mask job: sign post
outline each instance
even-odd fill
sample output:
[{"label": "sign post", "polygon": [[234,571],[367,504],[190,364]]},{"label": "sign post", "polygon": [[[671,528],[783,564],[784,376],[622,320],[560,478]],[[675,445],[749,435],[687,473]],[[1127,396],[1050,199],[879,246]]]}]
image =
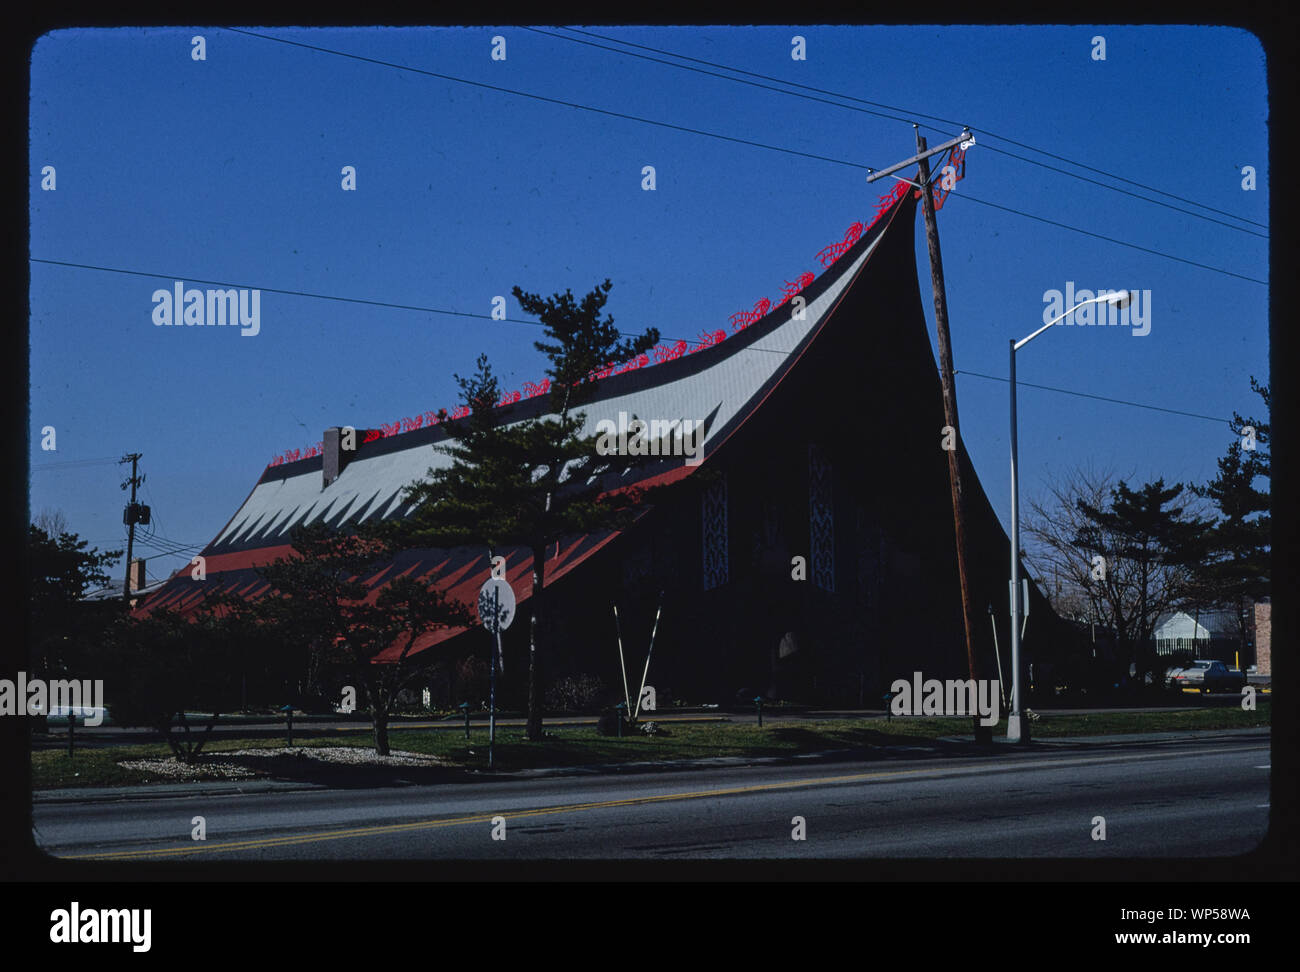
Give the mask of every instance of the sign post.
[{"label": "sign post", "polygon": [[631,711],[630,694],[628,688],[625,663],[621,641],[621,628],[616,603],[613,607],[616,624],[616,628],[617,640],[620,658],[620,664],[622,673],[625,692],[625,700],[628,710]]},{"label": "sign post", "polygon": [[648,671],[662,608],[663,592],[661,591],[651,635],[647,657],[635,711],[633,717],[634,723],[639,716],[641,700],[644,695],[645,683],[648,676]]},{"label": "sign post", "polygon": [[515,614],[516,600],[512,587],[503,577],[491,576],[481,589],[478,598],[478,613],[485,627],[495,637],[490,665],[489,733],[489,768],[493,767],[495,734],[495,687],[497,667],[501,662],[501,631],[508,628]]}]

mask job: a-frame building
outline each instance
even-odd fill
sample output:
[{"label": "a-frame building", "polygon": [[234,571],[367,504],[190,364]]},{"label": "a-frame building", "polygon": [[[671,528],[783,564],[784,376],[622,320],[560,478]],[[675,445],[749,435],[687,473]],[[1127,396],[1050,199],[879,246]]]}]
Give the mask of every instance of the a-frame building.
[{"label": "a-frame building", "polygon": [[[730,702],[739,692],[832,705],[876,704],[895,677],[967,677],[938,371],[926,330],[914,252],[915,192],[896,192],[869,227],[852,230],[826,270],[783,303],[715,344],[600,379],[594,399],[583,406],[590,435],[602,419],[704,420],[702,462],[688,465],[680,456],[653,460],[634,474],[638,485],[678,482],[666,501],[644,508],[631,529],[571,537],[547,550],[546,577],[553,614],[547,674],[588,673],[619,683],[612,604],[618,603],[628,652],[641,658],[662,591],[662,613],[650,679],[661,699]],[[321,521],[333,527],[410,513],[401,490],[450,458],[434,449],[449,437],[437,424],[366,441],[350,454],[321,454],[269,467],[226,526],[203,552],[207,579],[195,582],[184,568],[140,608],[194,610],[217,589],[255,598],[267,590],[254,568],[288,553],[291,528]],[[970,594],[980,616],[992,604],[1006,654],[1009,542],[964,453]],[[410,550],[365,580],[379,586],[400,575],[427,576],[467,605],[490,574],[487,549]],[[478,628],[438,632],[417,646],[428,657],[488,653],[488,636]],[[505,701],[523,697],[528,625],[521,622],[505,633]],[[524,614],[530,592],[531,554],[506,550],[508,576]],[[545,413],[550,397],[542,393],[502,408],[505,422]],[[995,676],[992,629],[984,625],[976,643],[984,677]],[[1057,620],[1031,586],[1032,617],[1041,639]],[[806,580],[793,579],[795,557],[806,561]]]}]

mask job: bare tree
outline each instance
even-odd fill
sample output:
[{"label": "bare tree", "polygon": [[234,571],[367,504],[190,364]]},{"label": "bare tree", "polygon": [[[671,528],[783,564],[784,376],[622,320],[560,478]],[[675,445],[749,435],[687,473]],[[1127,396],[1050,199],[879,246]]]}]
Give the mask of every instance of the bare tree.
[{"label": "bare tree", "polygon": [[[1197,516],[1204,504],[1184,495],[1180,486],[1165,487],[1161,481],[1134,492],[1111,472],[1080,468],[1048,483],[1048,499],[1031,502],[1026,534],[1030,544],[1025,557],[1043,583],[1058,614],[1079,622],[1096,622],[1113,632],[1120,659],[1136,661],[1142,673],[1154,667],[1148,645],[1158,616],[1180,607],[1193,590],[1190,551],[1207,524]],[[1166,509],[1165,504],[1181,498],[1182,506]]]},{"label": "bare tree", "polygon": [[1029,516],[1022,535],[1027,542],[1024,557],[1031,571],[1039,580],[1053,608],[1061,617],[1080,622],[1101,622],[1097,588],[1092,578],[1092,560],[1075,545],[1075,539],[1089,522],[1076,503],[1081,499],[1094,507],[1105,504],[1117,478],[1111,470],[1096,470],[1089,467],[1076,469],[1048,481],[1045,498],[1030,500]]},{"label": "bare tree", "polygon": [[47,536],[56,541],[59,537],[68,532],[68,520],[61,510],[45,508],[31,522],[44,531]]}]

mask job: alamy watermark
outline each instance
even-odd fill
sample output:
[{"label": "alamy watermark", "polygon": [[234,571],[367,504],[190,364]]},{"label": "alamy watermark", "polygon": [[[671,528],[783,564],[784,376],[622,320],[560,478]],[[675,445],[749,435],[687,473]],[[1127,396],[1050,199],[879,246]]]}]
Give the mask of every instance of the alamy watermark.
[{"label": "alamy watermark", "polygon": [[242,336],[256,336],[260,331],[260,290],[244,288],[214,289],[201,290],[194,288],[186,289],[183,281],[175,281],[172,290],[161,289],[154,291],[151,298],[154,305],[152,319],[155,326],[229,326],[239,328]]},{"label": "alamy watermark", "polygon": [[29,679],[25,672],[18,672],[16,680],[0,679],[0,715],[66,715],[70,716],[83,715],[87,727],[96,727],[102,724],[104,716],[102,679],[90,680],[47,680],[39,678]]},{"label": "alamy watermark", "polygon": [[151,909],[82,909],[78,901],[72,901],[69,908],[51,911],[50,941],[56,943],[130,943],[134,952],[149,952],[151,945]]},{"label": "alamy watermark", "polygon": [[601,419],[596,426],[597,437],[596,450],[599,455],[662,456],[686,456],[686,465],[695,466],[702,462],[702,449],[705,432],[703,419],[686,419],[674,420],[652,419],[648,421],[634,417],[629,421],[627,412],[619,411],[617,423],[610,419]]},{"label": "alamy watermark", "polygon": [[890,712],[895,715],[957,716],[980,715],[980,725],[991,726],[999,722],[999,699],[998,682],[991,680],[953,680],[923,679],[922,672],[914,672],[911,681],[904,678],[896,679],[891,686]]},{"label": "alamy watermark", "polygon": [[1073,281],[1067,281],[1065,292],[1055,289],[1044,291],[1043,298],[1045,305],[1043,323],[1048,324],[1069,310],[1075,308],[1060,324],[1086,326],[1117,326],[1132,327],[1131,334],[1135,336],[1146,336],[1151,330],[1151,291],[1128,290],[1130,300],[1122,307],[1106,302],[1077,304],[1106,296],[1126,293],[1122,290],[1099,289],[1095,292],[1085,289],[1076,290]]}]

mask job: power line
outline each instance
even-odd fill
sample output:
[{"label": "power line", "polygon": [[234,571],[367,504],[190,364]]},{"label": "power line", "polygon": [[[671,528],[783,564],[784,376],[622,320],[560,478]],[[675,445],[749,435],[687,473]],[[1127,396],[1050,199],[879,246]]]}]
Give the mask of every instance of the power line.
[{"label": "power line", "polygon": [[[207,544],[183,544],[177,541],[173,541],[153,531],[152,523],[148,532],[137,536],[136,543],[151,547],[163,554],[190,557],[189,551],[200,550]],[[122,542],[126,538],[118,538],[111,540],[104,540],[86,541],[98,547]]]},{"label": "power line", "polygon": [[1268,234],[1235,225],[1146,197],[1128,190],[1106,184],[1033,159],[1028,158],[985,143],[983,147],[993,152],[1072,177],[1091,184],[1182,213],[1244,233],[1263,239],[1270,239]]},{"label": "power line", "polygon": [[192,559],[194,553],[202,549],[204,545],[197,545],[192,548],[178,549],[172,549],[155,543],[147,539],[137,538],[137,544],[149,548],[158,556],[174,556],[186,560]]},{"label": "power line", "polygon": [[[259,290],[263,292],[388,308],[541,327],[545,326],[541,321],[506,318],[494,318],[489,314],[458,311],[431,307],[317,293],[199,278],[188,275],[150,272],[31,257],[31,262],[82,269],[159,279],[183,280],[191,283]],[[660,335],[662,341],[704,344],[698,339],[673,338]],[[752,347],[744,349],[784,354],[789,352],[779,349]],[[634,337],[637,335],[619,331],[620,337]]]},{"label": "power line", "polygon": [[[850,167],[869,170],[875,167],[840,159],[832,158],[672,124],[552,98],[385,61],[235,28],[222,28],[234,32],[310,50],[383,66],[559,105],[703,136]],[[1008,212],[1048,224],[1173,260],[1188,265],[1267,286],[1267,281],[1243,275],[1107,236],[996,204],[983,203]],[[976,202],[984,202],[965,195],[961,196]]]},{"label": "power line", "polygon": [[156,533],[152,533],[137,538],[137,542],[150,547],[164,554],[189,558],[193,552],[201,549],[207,544],[199,544],[183,545],[177,542],[169,540]]},{"label": "power line", "polygon": [[57,469],[66,469],[105,464],[116,464],[120,463],[120,457],[105,457],[107,458],[72,460],[37,463],[31,463],[31,471],[39,471]]},{"label": "power line", "polygon": [[[702,59],[667,51],[657,48],[574,28],[562,28],[571,32],[642,50],[652,51],[656,53],[717,68],[739,74],[770,81],[790,87],[815,92],[858,103],[903,113],[906,118],[870,111],[864,112],[893,120],[912,122],[916,118],[923,118],[965,128],[966,123],[869,100],[833,91],[782,79],[733,67]],[[982,134],[1078,167],[1186,203],[1211,212],[1267,229],[1267,224],[1262,223],[1188,199],[1124,177],[1027,144],[1003,135],[982,129],[977,129]],[[553,37],[577,43],[581,43],[629,56],[653,61],[686,70],[698,70],[687,66],[651,58],[614,48],[610,48],[558,34],[553,34],[533,28],[524,28]],[[1001,150],[994,149],[1032,164],[1039,165],[1065,175],[1130,195],[1134,195],[1116,187],[1104,185],[1076,174],[1030,159],[1026,159]],[[741,83],[750,84],[740,78],[729,78],[725,75],[717,75],[712,72],[699,72]],[[1146,199],[1154,205],[1168,206],[1158,200]],[[811,98],[810,100],[831,104],[837,103],[818,98]],[[859,110],[850,105],[839,104],[838,107],[854,110]],[[785,91],[784,93],[797,97],[804,97],[797,92]],[[764,85],[755,85],[770,90],[783,90],[769,88]],[[1187,212],[1176,207],[1167,206],[1180,212]],[[1194,213],[1190,214],[1199,218],[1209,219]],[[1147,197],[1134,196],[1140,200]]]},{"label": "power line", "polygon": [[[670,61],[596,43],[532,27],[523,26],[522,29],[551,38],[592,47],[627,57],[631,57],[687,71],[738,83],[804,100],[828,105],[903,123],[914,124],[914,118],[919,117],[942,121],[946,120],[918,113],[912,113],[912,117],[905,117],[845,104],[827,99],[751,81]],[[985,144],[990,151],[1000,154],[1034,165],[1113,191],[1159,206],[1241,232],[1265,239],[1269,238],[1267,234],[1261,233],[1176,206],[1172,206],[1163,202],[1065,170],[1009,151]],[[817,89],[750,72],[742,72],[737,69],[719,65],[715,65],[726,70],[735,71],[757,77],[764,77],[782,84],[786,84],[811,90],[823,91],[826,89]],[[981,134],[1007,141],[1012,140],[981,130]],[[825,91],[839,98],[857,100],[848,95]],[[603,36],[571,28],[564,28],[572,31],[590,36]],[[625,41],[614,41],[646,49],[657,49],[631,44]],[[686,56],[662,51],[669,56],[682,58]],[[906,109],[897,108],[894,110],[906,112]],[[1042,151],[1031,147],[1031,151]],[[870,104],[880,104],[875,101]],[[700,63],[713,63],[701,61]],[[955,125],[959,123],[949,122]]]},{"label": "power line", "polygon": [[949,191],[949,196],[969,201],[1019,215],[1029,219],[1066,229],[1084,235],[1192,266],[1251,282],[1267,286],[1268,281],[1179,257],[1168,253],[1139,245],[1025,212],[1017,209],[973,197],[955,189]]},{"label": "power line", "polygon": [[[887,119],[911,124],[913,119],[852,106],[833,101],[750,81],[711,71],[707,71],[653,57],[619,49],[531,27],[523,27],[522,29],[567,42],[581,44],[629,57],[650,61],[679,69],[714,77],[810,101],[818,102],[836,107],[843,108]],[[720,65],[715,65],[726,70],[738,70]],[[682,57],[668,52],[661,52],[673,57]],[[769,78],[779,83],[788,84],[775,78]],[[567,28],[579,33],[589,33]],[[752,75],[756,77],[767,77],[762,75]],[[836,95],[836,97],[848,97],[841,95]],[[601,36],[599,35],[589,34],[589,36]]]},{"label": "power line", "polygon": [[1038,152],[1044,155],[1117,180],[1187,203],[1217,214],[1222,215],[1263,228],[1268,229],[1268,224],[1239,216],[1175,194],[1166,192],[1157,188],[1085,164],[1026,144],[1007,137],[990,132],[985,132],[990,136],[1028,150]]},{"label": "power line", "polygon": [[151,503],[151,520],[146,538],[150,545],[169,554],[189,558],[193,552],[203,548],[207,544],[185,544],[178,541],[173,541],[160,533],[161,521],[158,511],[158,505],[149,486],[145,484],[144,490],[147,494]]},{"label": "power line", "polygon": [[[383,307],[492,320],[489,315],[410,305],[297,291],[280,290],[264,287],[259,289],[274,293]],[[179,279],[222,286],[242,286],[228,281],[203,280],[187,275],[162,274],[31,258],[35,262],[154,278]],[[1178,410],[1108,398],[1051,386],[1041,385],[1018,381],[1018,383],[1031,387],[1136,407],[1152,409],[1219,422],[1228,420]],[[765,348],[751,345],[741,350],[787,355],[792,352],[787,349]],[[505,322],[542,327],[542,322],[507,318]],[[965,374],[1005,382],[1009,379],[958,370],[955,374]],[[699,341],[661,337],[665,341],[684,341],[689,344],[704,343]],[[177,549],[202,548],[201,543]],[[632,336],[625,332],[618,332],[621,337]],[[117,463],[119,459],[107,460]]]},{"label": "power line", "polygon": [[[1017,379],[1017,386],[1025,386],[1095,400],[1192,417],[1225,424],[1230,424],[1227,419],[1180,410],[1112,398],[1051,386],[1035,384]],[[955,373],[1008,383],[1009,378],[989,375],[963,370]]]},{"label": "power line", "polygon": [[151,491],[146,482],[145,487],[145,491],[148,495],[151,505],[151,522],[149,528],[151,537],[156,536],[156,529],[161,529],[161,523],[159,513],[159,505],[153,496]]},{"label": "power line", "polygon": [[198,549],[207,545],[204,543],[199,543],[189,544],[173,540],[155,531],[152,531],[145,537],[157,546],[170,548],[176,550],[187,550]]},{"label": "power line", "polygon": [[[713,62],[599,34],[574,28],[562,28],[568,31],[642,50],[646,50],[687,61],[706,65],[750,77],[758,78],[797,88],[903,113],[908,118],[898,119],[910,123],[917,117],[965,128],[964,123],[941,117],[855,97],[829,90],[790,81]],[[881,115],[881,117],[892,118],[895,116]],[[563,35],[550,35],[564,39]],[[682,65],[673,65],[689,69]]]},{"label": "power line", "polygon": [[866,165],[795,150],[646,118],[629,114],[549,97],[390,62],[230,27],[223,29],[250,36],[332,55],[504,93],[562,106],[716,139],[820,161],[861,169],[871,169]]}]

